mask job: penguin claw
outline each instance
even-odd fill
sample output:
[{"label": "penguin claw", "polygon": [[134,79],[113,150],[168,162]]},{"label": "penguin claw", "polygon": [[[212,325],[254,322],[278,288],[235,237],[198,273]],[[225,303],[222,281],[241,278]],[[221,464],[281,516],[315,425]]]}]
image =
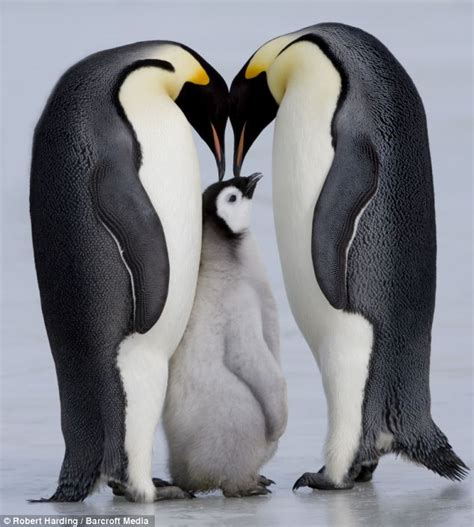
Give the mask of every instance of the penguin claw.
[{"label": "penguin claw", "polygon": [[341,484],[335,485],[324,473],[324,467],[317,473],[306,472],[296,481],[293,487],[293,491],[294,491],[301,487],[308,487],[319,490],[348,490],[353,488],[354,483],[350,478],[345,478]]},{"label": "penguin claw", "polygon": [[274,481],[262,475],[259,475],[259,485],[262,485],[266,487],[273,485],[276,483]]}]

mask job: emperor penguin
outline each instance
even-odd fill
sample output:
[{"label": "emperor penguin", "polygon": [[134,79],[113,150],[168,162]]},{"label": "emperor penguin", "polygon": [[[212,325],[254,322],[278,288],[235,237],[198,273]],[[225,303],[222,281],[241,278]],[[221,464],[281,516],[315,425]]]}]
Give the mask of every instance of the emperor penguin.
[{"label": "emperor penguin", "polygon": [[203,194],[203,244],[196,296],[189,323],[179,347],[171,359],[169,383],[163,415],[163,423],[169,446],[169,469],[174,485],[191,492],[221,489],[227,498],[269,494],[268,485],[274,483],[257,472],[273,455],[287,422],[286,384],[280,365],[279,325],[276,306],[255,241],[249,231],[251,202],[255,187],[261,175],[257,173],[247,177],[240,177],[213,184]]},{"label": "emperor penguin", "polygon": [[433,183],[425,113],[422,102],[410,77],[389,50],[373,36],[355,27],[333,23],[323,23],[273,39],[256,50],[232,82],[230,93],[230,117],[235,136],[234,171],[238,176],[245,155],[261,131],[276,117],[273,141],[273,197],[276,232],[286,291],[295,319],[315,357],[320,370],[328,406],[328,431],[325,450],[325,466],[317,473],[305,473],[293,487],[307,486],[318,489],[349,489],[358,481],[369,481],[381,455],[394,452],[451,480],[463,479],[468,470],[431,417],[429,379],[431,332],[435,300],[436,262],[436,240]]},{"label": "emperor penguin", "polygon": [[164,41],[142,42],[95,53],[70,68],[57,83],[35,128],[31,174],[30,205],[34,251],[43,314],[57,373],[61,408],[61,424],[66,448],[57,488],[49,501],[77,501],[85,499],[96,483],[103,479],[123,485],[130,500],[148,502],[168,497],[186,497],[179,489],[155,488],[151,472],[153,436],[162,410],[168,378],[168,362],[183,335],[191,310],[197,281],[201,244],[201,190],[198,159],[192,133],[192,126],[213,151],[221,177],[224,172],[224,133],[228,112],[228,90],[222,77],[195,51],[179,43]]}]

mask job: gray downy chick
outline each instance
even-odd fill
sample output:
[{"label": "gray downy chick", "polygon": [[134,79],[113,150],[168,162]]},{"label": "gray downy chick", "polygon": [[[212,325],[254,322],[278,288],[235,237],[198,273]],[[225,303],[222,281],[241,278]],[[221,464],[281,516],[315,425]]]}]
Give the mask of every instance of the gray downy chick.
[{"label": "gray downy chick", "polygon": [[285,430],[287,421],[287,400],[286,383],[280,367],[279,332],[277,309],[256,244],[249,231],[252,196],[261,174],[254,174],[248,177],[239,177],[211,185],[203,194],[203,240],[201,262],[195,301],[186,332],[170,363],[169,382],[163,417],[163,423],[169,446],[169,469],[174,484],[189,491],[207,491],[220,488],[226,497],[237,497],[270,493],[267,487],[272,481],[259,475],[259,470],[275,453],[278,440]]}]

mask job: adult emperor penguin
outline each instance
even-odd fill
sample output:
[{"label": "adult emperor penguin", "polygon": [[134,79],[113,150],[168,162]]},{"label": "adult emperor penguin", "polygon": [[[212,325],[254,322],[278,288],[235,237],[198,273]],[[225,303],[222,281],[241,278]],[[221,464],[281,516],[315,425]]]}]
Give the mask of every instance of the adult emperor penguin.
[{"label": "adult emperor penguin", "polygon": [[61,421],[66,449],[57,487],[50,501],[82,501],[100,478],[123,484],[130,500],[150,502],[162,498],[187,496],[179,488],[155,488],[151,478],[152,444],[165,395],[168,373],[168,361],[181,339],[191,311],[197,279],[201,244],[201,191],[198,160],[192,135],[191,125],[214,152],[221,177],[224,171],[224,133],[228,112],[228,90],[222,77],[198,54],[182,44],[164,41],[143,42],[96,53],[79,62],[63,75],[49,99],[34,133],[30,202],[34,251],[44,319],[57,371],[61,406]]},{"label": "adult emperor penguin", "polygon": [[370,479],[382,453],[395,452],[449,479],[463,479],[468,469],[452,450],[446,437],[432,420],[430,409],[429,369],[432,322],[435,298],[436,239],[432,175],[425,114],[420,96],[407,73],[384,45],[361,29],[327,22],[273,39],[257,50],[234,79],[231,88],[230,116],[235,135],[234,171],[237,176],[248,149],[264,127],[276,117],[273,147],[273,197],[277,237],[286,290],[295,319],[313,352],[321,372],[328,406],[329,423],[325,454],[325,467],[318,473],[305,473],[294,485],[322,489],[348,489],[357,481]]}]

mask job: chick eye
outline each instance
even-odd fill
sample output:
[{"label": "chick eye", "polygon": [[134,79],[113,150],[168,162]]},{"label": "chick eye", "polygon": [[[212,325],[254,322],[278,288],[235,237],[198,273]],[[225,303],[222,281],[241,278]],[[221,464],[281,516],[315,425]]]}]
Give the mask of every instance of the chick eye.
[{"label": "chick eye", "polygon": [[233,194],[229,196],[228,201],[229,202],[235,202],[237,200],[237,196],[234,194]]}]

